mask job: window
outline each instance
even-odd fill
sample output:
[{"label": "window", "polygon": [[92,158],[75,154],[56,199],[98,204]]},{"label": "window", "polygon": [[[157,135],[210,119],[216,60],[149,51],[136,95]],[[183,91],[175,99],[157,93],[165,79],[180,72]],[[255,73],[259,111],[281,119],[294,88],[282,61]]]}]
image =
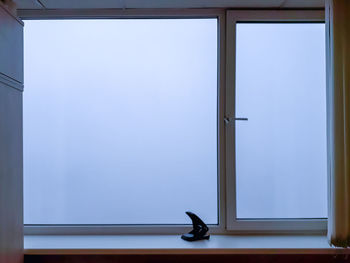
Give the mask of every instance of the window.
[{"label": "window", "polygon": [[202,19],[118,19],[96,20],[41,20],[25,21],[25,68],[26,90],[24,94],[24,216],[25,224],[52,224],[56,225],[73,224],[190,224],[185,211],[194,211],[210,224],[218,224],[217,142],[217,18]]},{"label": "window", "polygon": [[327,177],[326,100],[325,47],[325,24],[316,16],[308,16],[306,12],[277,12],[267,11],[255,12],[233,11],[228,13],[227,66],[226,72],[227,78],[226,104],[227,102],[226,123],[227,154],[226,158],[227,196],[227,227],[232,230],[265,231],[285,231],[325,229],[327,214]]},{"label": "window", "polygon": [[24,208],[25,232],[30,233],[64,233],[69,234],[92,233],[182,233],[189,227],[190,221],[183,212],[189,210],[196,213],[208,224],[212,233],[235,233],[245,231],[321,231],[325,229],[327,200],[326,189],[327,152],[326,147],[325,34],[323,11],[252,11],[188,10],[135,16],[117,15],[112,19],[110,14],[104,19],[87,18],[65,19],[25,20],[24,156]]},{"label": "window", "polygon": [[237,218],[327,218],[327,211],[326,106],[325,63],[325,24],[312,23],[237,23],[236,28],[236,116],[248,117],[248,121],[236,121],[236,174]]}]

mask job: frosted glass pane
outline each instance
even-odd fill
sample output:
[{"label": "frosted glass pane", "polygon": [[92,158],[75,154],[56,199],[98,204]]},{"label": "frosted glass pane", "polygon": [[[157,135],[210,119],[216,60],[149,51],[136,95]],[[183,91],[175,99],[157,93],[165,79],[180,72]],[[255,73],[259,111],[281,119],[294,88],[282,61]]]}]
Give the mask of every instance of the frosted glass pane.
[{"label": "frosted glass pane", "polygon": [[25,21],[24,159],[24,219],[26,224],[187,224],[192,223],[184,212],[188,210],[195,212],[207,222],[213,224],[217,223],[217,19],[127,19],[123,20],[57,20]]},{"label": "frosted glass pane", "polygon": [[237,25],[236,94],[236,117],[247,117],[249,121],[236,121],[236,166],[237,218],[323,218],[327,216],[326,169],[326,101],[325,74],[325,24],[252,24],[245,23]]}]

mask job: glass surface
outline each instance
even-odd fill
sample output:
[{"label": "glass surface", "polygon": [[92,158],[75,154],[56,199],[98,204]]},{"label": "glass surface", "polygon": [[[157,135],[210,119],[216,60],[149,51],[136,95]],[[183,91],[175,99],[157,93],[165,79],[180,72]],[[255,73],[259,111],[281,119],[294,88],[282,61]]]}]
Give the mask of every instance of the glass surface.
[{"label": "glass surface", "polygon": [[127,19],[123,20],[55,20],[25,21],[24,43],[25,51],[24,135],[24,224],[191,224],[190,219],[184,214],[187,209],[201,216],[207,223],[214,224],[218,222],[217,211],[217,19]]},{"label": "glass surface", "polygon": [[326,96],[325,73],[325,28],[324,24],[239,23],[237,27],[236,94],[236,117],[247,117],[249,121],[236,121],[236,178],[237,218],[327,218],[326,139]]}]

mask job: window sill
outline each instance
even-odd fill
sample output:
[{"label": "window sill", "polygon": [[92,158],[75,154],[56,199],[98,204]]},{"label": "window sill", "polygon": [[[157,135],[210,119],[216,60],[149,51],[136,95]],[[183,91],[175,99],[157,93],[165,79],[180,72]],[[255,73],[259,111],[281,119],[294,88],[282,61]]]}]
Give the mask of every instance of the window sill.
[{"label": "window sill", "polygon": [[24,253],[27,255],[46,255],[99,254],[103,255],[148,254],[335,254],[337,253],[350,254],[350,249],[334,248],[329,245],[325,236],[295,236],[287,235],[262,236],[212,235],[209,241],[186,242],[181,239],[179,235],[108,235],[103,236],[93,235],[82,235],[78,236],[62,235],[33,235],[24,237]]}]

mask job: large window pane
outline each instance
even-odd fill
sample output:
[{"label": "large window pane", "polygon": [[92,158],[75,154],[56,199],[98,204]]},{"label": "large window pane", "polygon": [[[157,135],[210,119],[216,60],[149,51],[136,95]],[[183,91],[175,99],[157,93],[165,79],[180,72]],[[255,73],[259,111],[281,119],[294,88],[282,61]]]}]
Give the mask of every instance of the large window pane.
[{"label": "large window pane", "polygon": [[217,19],[127,19],[123,20],[57,20],[25,21],[24,162],[24,218],[26,224],[186,224],[190,223],[185,211],[189,210],[199,214],[207,223],[217,223],[217,31]]},{"label": "large window pane", "polygon": [[326,104],[325,73],[325,28],[324,24],[240,23],[237,27],[236,96],[236,117],[247,117],[249,121],[236,121],[236,164],[237,218],[321,218],[326,217],[327,210],[326,177]]}]

